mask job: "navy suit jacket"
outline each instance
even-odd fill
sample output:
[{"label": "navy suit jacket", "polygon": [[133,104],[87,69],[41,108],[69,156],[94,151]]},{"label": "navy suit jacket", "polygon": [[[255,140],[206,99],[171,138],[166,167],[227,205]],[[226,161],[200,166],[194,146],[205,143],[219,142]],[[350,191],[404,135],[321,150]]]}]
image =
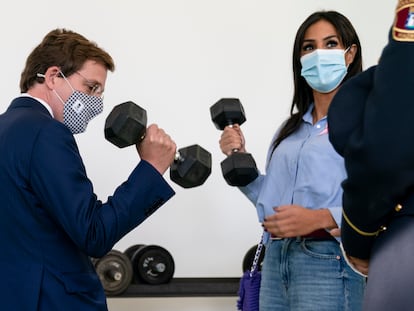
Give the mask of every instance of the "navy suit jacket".
[{"label": "navy suit jacket", "polygon": [[[348,177],[343,183],[343,219],[341,225],[341,235],[345,251],[352,256],[366,259],[370,257],[372,247],[377,237],[394,217],[405,215],[414,215],[414,123],[413,119],[414,109],[413,93],[414,89],[413,75],[414,69],[414,30],[407,31],[412,39],[394,39],[399,33],[393,27],[389,35],[389,42],[383,50],[378,64],[344,83],[335,96],[328,111],[329,137],[336,150],[344,157]],[[408,8],[404,8],[399,14],[407,14]]]},{"label": "navy suit jacket", "polygon": [[2,269],[2,281],[0,285],[0,297],[1,309],[25,311],[34,310],[107,310],[105,295],[99,279],[89,257],[102,257],[126,234],[142,222],[175,193],[164,179],[149,163],[142,161],[138,164],[125,182],[117,188],[112,196],[104,203],[97,199],[91,182],[88,178],[73,135],[65,125],[55,120],[41,103],[30,97],[20,97],[15,99],[5,113],[0,116],[0,239],[1,243],[0,262]]}]

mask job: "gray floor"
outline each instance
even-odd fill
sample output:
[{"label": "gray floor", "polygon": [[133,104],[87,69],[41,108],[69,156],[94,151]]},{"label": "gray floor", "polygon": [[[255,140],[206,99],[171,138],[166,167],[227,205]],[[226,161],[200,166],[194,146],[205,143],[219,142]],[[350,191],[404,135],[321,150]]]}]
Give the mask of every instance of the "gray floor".
[{"label": "gray floor", "polygon": [[184,298],[181,297],[177,298],[108,298],[108,306],[110,311],[130,311],[134,310],[141,311],[236,311],[236,305],[237,297],[208,297]]}]

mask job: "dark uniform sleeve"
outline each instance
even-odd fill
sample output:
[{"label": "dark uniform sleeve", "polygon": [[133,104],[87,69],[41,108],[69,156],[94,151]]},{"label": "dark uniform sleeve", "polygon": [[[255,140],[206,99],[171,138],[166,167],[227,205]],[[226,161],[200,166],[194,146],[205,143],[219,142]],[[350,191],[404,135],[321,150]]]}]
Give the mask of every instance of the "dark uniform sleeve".
[{"label": "dark uniform sleeve", "polygon": [[330,140],[337,151],[344,157],[348,177],[343,183],[343,217],[341,227],[344,249],[351,256],[367,259],[376,236],[385,230],[389,219],[404,209],[404,203],[414,192],[414,79],[414,1],[400,1],[397,7],[395,22],[390,32],[388,44],[384,49],[377,65],[345,83],[338,92],[330,106],[328,116]]}]

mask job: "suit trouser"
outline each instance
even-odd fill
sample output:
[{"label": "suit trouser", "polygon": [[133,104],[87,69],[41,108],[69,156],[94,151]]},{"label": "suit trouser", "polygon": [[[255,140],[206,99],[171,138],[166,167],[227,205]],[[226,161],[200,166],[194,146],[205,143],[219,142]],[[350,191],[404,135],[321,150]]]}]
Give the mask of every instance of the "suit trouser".
[{"label": "suit trouser", "polygon": [[373,248],[369,268],[369,273],[364,302],[364,311],[387,311],[391,310],[396,311],[410,311],[414,310],[414,216],[405,215],[394,218],[383,233],[378,237]]}]

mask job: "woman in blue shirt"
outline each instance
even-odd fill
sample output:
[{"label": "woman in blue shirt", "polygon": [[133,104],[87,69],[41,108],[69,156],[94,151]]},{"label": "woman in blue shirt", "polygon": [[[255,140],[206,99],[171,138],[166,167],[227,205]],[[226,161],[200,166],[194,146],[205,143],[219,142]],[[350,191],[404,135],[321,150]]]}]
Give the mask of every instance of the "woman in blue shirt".
[{"label": "woman in blue shirt", "polygon": [[[342,254],[338,237],[334,238],[331,234],[341,226],[342,194],[341,183],[346,176],[343,158],[335,152],[328,138],[327,112],[332,99],[342,82],[362,71],[362,61],[360,41],[350,21],[340,13],[333,11],[319,11],[309,16],[298,29],[295,40],[293,54],[294,95],[291,107],[291,115],[282,125],[276,133],[269,148],[265,175],[261,174],[251,183],[240,189],[255,206],[260,220],[266,232],[264,239],[266,250],[262,268],[262,277],[260,297],[260,311],[346,310],[353,311],[360,310],[365,286],[365,278],[350,268]],[[246,152],[243,134],[239,126],[235,125],[224,129],[220,141],[220,147],[223,153],[230,155],[233,149],[237,149],[241,152]]]}]

